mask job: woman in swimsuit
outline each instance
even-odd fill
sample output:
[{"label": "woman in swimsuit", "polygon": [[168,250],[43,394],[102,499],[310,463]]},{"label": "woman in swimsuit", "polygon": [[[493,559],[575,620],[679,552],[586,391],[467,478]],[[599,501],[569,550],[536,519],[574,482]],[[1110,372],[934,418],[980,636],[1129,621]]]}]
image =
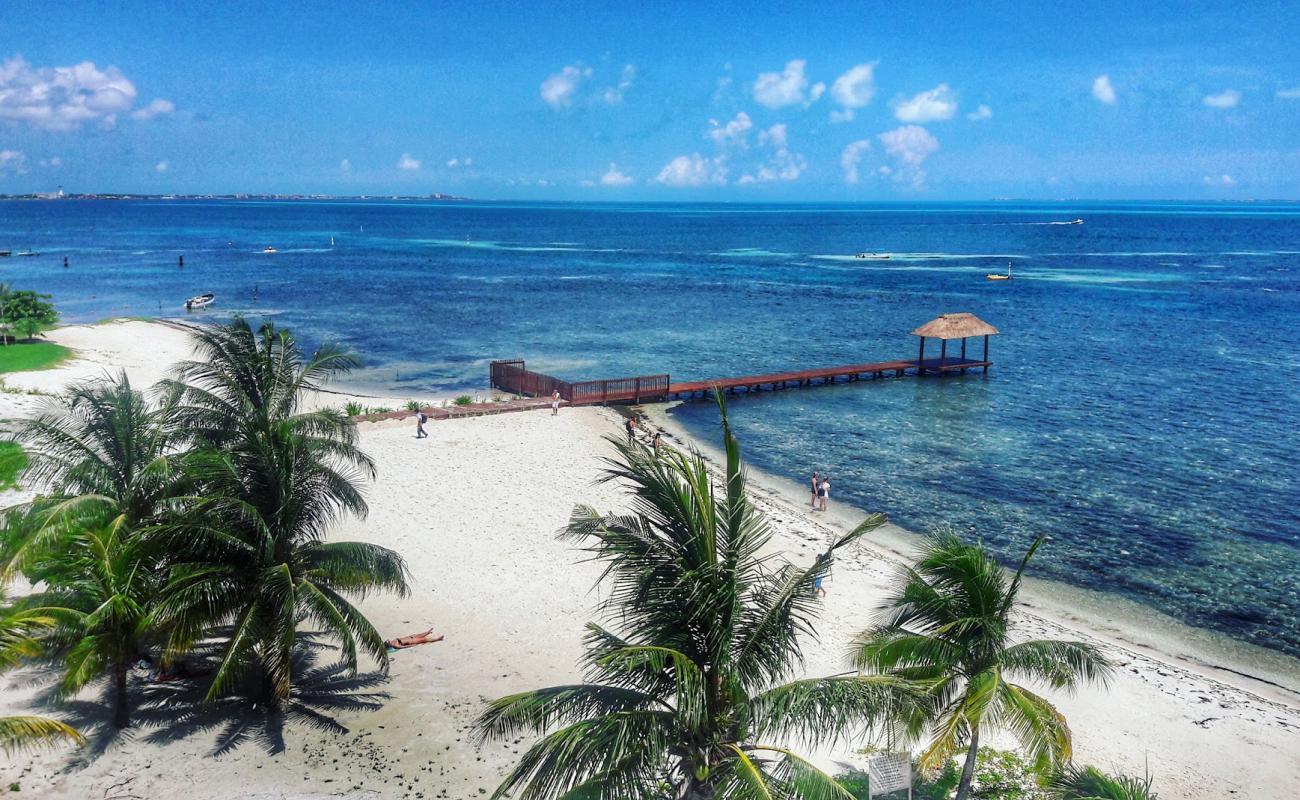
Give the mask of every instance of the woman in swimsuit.
[{"label": "woman in swimsuit", "polygon": [[814,470],[811,480],[811,500],[810,504],[812,508],[816,509],[818,503],[818,499],[820,484],[819,473]]},{"label": "woman in swimsuit", "polygon": [[444,635],[433,636],[431,628],[424,632],[403,636],[388,640],[385,643],[388,648],[394,650],[399,650],[423,644],[434,643],[438,642],[444,639]]}]

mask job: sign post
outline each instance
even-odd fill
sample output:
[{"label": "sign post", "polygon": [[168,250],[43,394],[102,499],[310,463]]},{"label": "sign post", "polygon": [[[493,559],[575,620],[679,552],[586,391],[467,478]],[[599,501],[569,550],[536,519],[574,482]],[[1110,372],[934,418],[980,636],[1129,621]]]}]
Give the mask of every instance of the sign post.
[{"label": "sign post", "polygon": [[911,753],[885,753],[873,754],[868,761],[868,793],[870,797],[887,794],[906,789],[908,800],[912,800]]}]

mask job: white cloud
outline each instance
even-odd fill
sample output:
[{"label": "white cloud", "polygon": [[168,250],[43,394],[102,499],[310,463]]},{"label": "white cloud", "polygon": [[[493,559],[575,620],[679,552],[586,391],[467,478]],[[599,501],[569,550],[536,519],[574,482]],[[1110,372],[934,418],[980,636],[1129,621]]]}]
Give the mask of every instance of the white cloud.
[{"label": "white cloud", "polygon": [[927,122],[951,119],[958,107],[954,93],[945,82],[933,89],[922,92],[909,99],[896,100],[894,104],[896,118],[904,122]]},{"label": "white cloud", "polygon": [[859,166],[864,153],[872,148],[869,140],[863,139],[852,142],[844,148],[841,155],[840,162],[843,171],[845,183],[856,184],[860,182]]},{"label": "white cloud", "polygon": [[981,103],[975,111],[970,112],[966,115],[967,119],[974,121],[979,121],[986,120],[992,117],[993,115],[991,108],[987,105]]},{"label": "white cloud", "polygon": [[154,168],[156,172],[160,173],[164,173],[168,171],[170,167],[169,161],[163,160],[156,163]]},{"label": "white cloud", "polygon": [[170,101],[160,98],[156,98],[147,106],[133,112],[131,116],[136,119],[144,120],[159,116],[170,114],[175,111],[175,105]]},{"label": "white cloud", "polygon": [[830,88],[831,97],[847,110],[864,107],[869,104],[875,94],[874,75],[874,68],[878,62],[871,62],[854,66],[837,78]]},{"label": "white cloud", "polygon": [[1292,88],[1278,90],[1275,94],[1276,98],[1281,99],[1300,99],[1300,87],[1296,87]]},{"label": "white cloud", "polygon": [[20,151],[10,149],[0,150],[0,176],[6,173],[19,174],[25,173],[26,158],[24,153]]},{"label": "white cloud", "polygon": [[841,110],[832,110],[829,115],[829,119],[831,123],[842,123],[851,121],[855,118],[855,113],[854,109],[849,108]]},{"label": "white cloud", "polygon": [[636,73],[635,65],[628,64],[624,66],[619,82],[617,86],[606,88],[602,94],[602,99],[606,104],[613,105],[620,103],[623,99],[625,93],[633,84]]},{"label": "white cloud", "polygon": [[614,162],[610,162],[608,171],[601,176],[600,180],[600,184],[604,186],[618,187],[630,185],[634,182],[632,178],[618,171]]},{"label": "white cloud", "polygon": [[446,163],[447,168],[454,168],[459,167],[461,163],[458,158],[451,158]]},{"label": "white cloud", "polygon": [[561,71],[548,76],[540,85],[540,96],[547,104],[556,109],[567,107],[571,105],[575,94],[581,82],[592,74],[592,69],[581,65],[570,65],[564,67]]},{"label": "white cloud", "polygon": [[421,165],[421,161],[412,157],[409,153],[403,153],[398,161],[396,165],[398,169],[409,171],[415,171],[420,169]]},{"label": "white cloud", "polygon": [[1222,174],[1218,176],[1207,175],[1203,178],[1203,182],[1207,185],[1212,186],[1222,186],[1226,187],[1236,185],[1235,179],[1230,174]]},{"label": "white cloud", "polygon": [[21,56],[15,56],[0,64],[0,119],[26,124],[36,128],[55,131],[72,130],[87,122],[98,121],[103,127],[110,128],[115,125],[117,115],[130,110],[137,95],[136,87],[116,67],[110,66],[102,70],[89,61],[70,66],[33,68]]},{"label": "white cloud", "polygon": [[1117,95],[1107,74],[1102,74],[1093,81],[1091,92],[1093,97],[1098,101],[1104,104],[1115,104],[1117,100]]},{"label": "white cloud", "polygon": [[715,119],[709,119],[710,129],[707,134],[713,141],[721,145],[732,144],[743,146],[746,142],[747,133],[753,128],[752,120],[746,112],[741,111],[730,121],[723,126]]},{"label": "white cloud", "polygon": [[352,164],[350,160],[345,158],[340,161],[339,165],[339,169],[344,172],[350,172],[352,168]]},{"label": "white cloud", "polygon": [[818,82],[810,87],[804,72],[806,61],[802,59],[788,61],[782,72],[765,72],[758,75],[753,88],[753,95],[756,101],[767,108],[776,109],[798,104],[809,105],[819,99],[826,89],[825,83]]},{"label": "white cloud", "polygon": [[1241,93],[1233,89],[1228,89],[1220,93],[1208,95],[1203,98],[1204,105],[1214,108],[1223,109],[1228,109],[1237,106],[1241,98]]},{"label": "white cloud", "polygon": [[915,125],[907,125],[879,134],[877,138],[882,142],[887,153],[905,164],[918,167],[928,156],[939,148],[939,143],[925,128]]},{"label": "white cloud", "polygon": [[707,159],[696,153],[689,156],[684,155],[676,157],[666,164],[655,178],[654,182],[675,187],[695,187],[707,185],[724,185],[726,181],[726,172],[725,159],[721,156]]},{"label": "white cloud", "polygon": [[40,160],[39,164],[43,167],[54,168],[60,167],[62,164],[62,159],[59,157],[48,157]]},{"label": "white cloud", "polygon": [[788,140],[788,127],[783,123],[778,123],[759,134],[759,145],[770,149],[771,153],[767,161],[759,166],[753,173],[746,173],[737,181],[741,184],[762,183],[777,181],[792,181],[798,179],[807,166],[803,155],[790,150]]}]

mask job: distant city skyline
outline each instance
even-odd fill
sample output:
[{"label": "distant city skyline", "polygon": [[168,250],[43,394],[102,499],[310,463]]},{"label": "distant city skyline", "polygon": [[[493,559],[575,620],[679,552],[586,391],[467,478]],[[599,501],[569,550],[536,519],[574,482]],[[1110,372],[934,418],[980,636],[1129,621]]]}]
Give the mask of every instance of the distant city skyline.
[{"label": "distant city skyline", "polygon": [[1101,3],[1062,5],[991,3],[954,10],[947,4],[658,4],[621,8],[609,3],[569,3],[561,11],[500,3],[285,4],[266,8],[188,3],[64,3],[56,16],[45,3],[8,0],[0,15],[0,193],[69,192],[429,195],[438,192],[484,199],[749,201],[958,200],[1000,197],[1225,200],[1300,197],[1300,17],[1285,4]]}]

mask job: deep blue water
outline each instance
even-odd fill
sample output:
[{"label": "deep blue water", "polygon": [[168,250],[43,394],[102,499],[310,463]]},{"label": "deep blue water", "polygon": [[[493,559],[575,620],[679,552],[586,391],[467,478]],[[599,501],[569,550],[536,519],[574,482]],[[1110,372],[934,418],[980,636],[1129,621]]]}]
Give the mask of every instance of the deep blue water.
[{"label": "deep blue water", "polygon": [[[1300,353],[1300,205],[1135,205],[619,206],[383,203],[139,202],[0,203],[0,249],[39,249],[40,257],[0,259],[0,281],[52,293],[66,319],[89,321],[120,314],[180,315],[183,298],[207,290],[220,296],[208,319],[237,310],[272,317],[314,342],[333,337],[359,350],[372,365],[362,379],[404,394],[484,386],[488,359],[523,356],[535,368],[573,379],[665,372],[681,378],[701,378],[913,356],[912,329],[942,312],[972,311],[1000,328],[988,376],[873,382],[736,399],[731,408],[748,457],[756,466],[800,481],[814,467],[832,472],[835,496],[921,531],[941,521],[977,534],[1010,560],[1040,533],[1053,538],[1036,560],[1035,573],[1135,598],[1188,622],[1300,656]],[[695,432],[714,436],[717,412],[702,402],[675,412]],[[1010,259],[1017,264],[1012,282],[984,281]],[[862,250],[895,253],[889,261],[855,260]],[[1047,225],[1079,216],[1085,226]]]}]

